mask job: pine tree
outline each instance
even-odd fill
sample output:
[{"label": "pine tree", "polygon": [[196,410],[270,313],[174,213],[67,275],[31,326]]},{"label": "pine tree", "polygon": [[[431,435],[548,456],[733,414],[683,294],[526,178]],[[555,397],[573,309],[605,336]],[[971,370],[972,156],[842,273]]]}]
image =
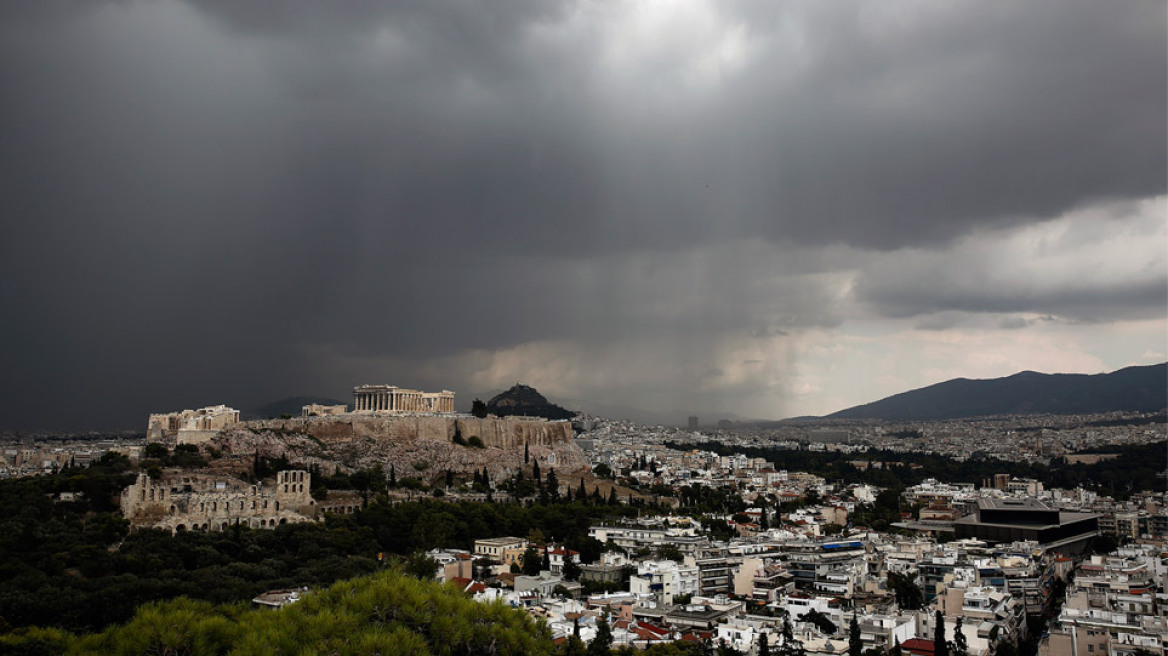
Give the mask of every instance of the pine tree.
[{"label": "pine tree", "polygon": [[389,475],[388,486],[391,488],[397,488],[397,483],[395,466],[391,463],[391,470]]},{"label": "pine tree", "polygon": [[861,632],[855,611],[853,614],[849,628],[849,633],[848,656],[862,656],[863,645],[861,637]]},{"label": "pine tree", "polygon": [[524,463],[526,464],[530,462],[529,444],[525,441],[524,448]]},{"label": "pine tree", "polygon": [[760,634],[759,639],[758,652],[758,656],[770,656],[769,641],[768,634],[764,632]]},{"label": "pine tree", "polygon": [[542,484],[541,475],[541,471],[539,466],[538,461],[533,465],[532,474],[533,478],[537,486]]},{"label": "pine tree", "polygon": [[581,477],[577,493],[577,498],[581,500],[585,500],[587,496],[587,493],[585,485],[584,479],[585,478]]},{"label": "pine tree", "polygon": [[619,505],[619,500],[615,486],[610,490],[610,494],[608,500],[608,505]]},{"label": "pine tree", "polygon": [[893,647],[889,652],[889,656],[903,656],[902,648],[901,647],[899,638],[897,638]]}]

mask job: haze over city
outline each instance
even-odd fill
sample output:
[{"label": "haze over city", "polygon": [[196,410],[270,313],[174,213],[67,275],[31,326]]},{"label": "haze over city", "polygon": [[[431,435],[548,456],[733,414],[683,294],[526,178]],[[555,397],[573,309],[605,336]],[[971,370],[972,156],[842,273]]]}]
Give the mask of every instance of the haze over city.
[{"label": "haze over city", "polygon": [[1164,2],[889,3],[561,2],[454,3],[176,2],[25,2],[0,4],[1,203],[7,220],[0,252],[0,428],[143,428],[147,412],[224,403],[244,408],[294,394],[346,396],[360,382],[458,390],[460,403],[523,381],[555,400],[758,418],[821,414],[956,377],[990,378],[1022,371],[1097,373],[1168,360],[1168,62],[1168,18]]}]

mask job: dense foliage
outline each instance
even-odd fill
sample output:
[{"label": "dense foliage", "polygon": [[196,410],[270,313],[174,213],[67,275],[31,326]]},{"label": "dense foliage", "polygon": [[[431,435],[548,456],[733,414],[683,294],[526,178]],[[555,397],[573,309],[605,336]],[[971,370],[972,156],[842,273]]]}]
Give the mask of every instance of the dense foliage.
[{"label": "dense foliage", "polygon": [[391,569],[376,574],[338,583],[279,611],[249,610],[245,604],[213,605],[207,602],[181,598],[141,607],[128,624],[111,627],[100,633],[80,637],[61,630],[33,629],[0,637],[0,651],[30,654],[254,654],[291,654],[376,653],[382,656],[440,654],[552,654],[555,650],[549,630],[523,612],[499,602],[482,605],[466,597],[454,586],[422,581]]},{"label": "dense foliage", "polygon": [[[87,632],[129,619],[140,604],[183,596],[215,603],[248,600],[264,590],[328,584],[376,570],[378,553],[405,555],[437,547],[470,549],[475,539],[486,537],[541,535],[580,551],[586,563],[597,559],[603,545],[587,536],[589,525],[607,518],[635,514],[641,509],[585,501],[524,505],[426,500],[394,504],[381,494],[355,515],[329,517],[325,523],[285,525],[266,531],[239,526],[220,533],[185,532],[175,535],[159,530],[131,530],[116,508],[117,495],[133,479],[124,460],[113,456],[98,465],[47,476],[0,481],[0,631],[34,625],[47,625]],[[322,476],[328,483],[353,485],[373,492],[358,473],[347,478]],[[78,501],[58,501],[60,492],[82,493]]]}]

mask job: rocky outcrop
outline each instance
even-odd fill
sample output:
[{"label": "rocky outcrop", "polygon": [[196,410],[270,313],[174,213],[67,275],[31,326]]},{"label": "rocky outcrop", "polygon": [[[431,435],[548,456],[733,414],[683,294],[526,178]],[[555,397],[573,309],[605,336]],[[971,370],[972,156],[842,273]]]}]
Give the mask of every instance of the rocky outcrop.
[{"label": "rocky outcrop", "polygon": [[502,417],[514,416],[540,417],[551,420],[572,419],[576,413],[551,403],[534,388],[526,385],[518,384],[490,399],[486,404],[486,408],[489,413]]},{"label": "rocky outcrop", "polygon": [[[586,469],[588,459],[574,442],[571,422],[542,420],[516,417],[496,418],[425,416],[379,416],[351,415],[246,422],[215,439],[217,447],[243,462],[258,452],[269,457],[286,456],[291,462],[345,470],[365,469],[379,463],[388,471],[393,464],[399,477],[414,476],[425,479],[435,478],[448,470],[457,473],[468,473],[486,467],[492,474],[509,475],[524,465],[524,451],[544,469],[552,467],[564,473]],[[456,438],[473,445],[475,436],[483,443],[481,448],[457,443]]]}]

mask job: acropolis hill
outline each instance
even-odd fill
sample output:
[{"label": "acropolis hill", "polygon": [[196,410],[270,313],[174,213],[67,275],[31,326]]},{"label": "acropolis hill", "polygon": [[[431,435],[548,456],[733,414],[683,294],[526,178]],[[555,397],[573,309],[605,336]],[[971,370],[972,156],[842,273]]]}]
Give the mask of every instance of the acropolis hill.
[{"label": "acropolis hill", "polygon": [[[448,470],[457,474],[486,469],[504,476],[523,466],[525,453],[544,468],[552,467],[564,473],[587,467],[587,458],[574,443],[571,422],[519,417],[475,417],[453,412],[453,393],[448,391],[432,394],[385,385],[362,385],[354,388],[354,411],[345,406],[305,406],[302,417],[239,422],[235,410],[222,406],[150,416],[150,441],[207,444],[223,455],[215,464],[218,468],[245,470],[257,454],[271,458],[285,457],[304,466],[319,465],[327,471],[364,469],[380,463],[387,471],[392,464],[400,474],[426,479],[442,476]],[[209,414],[226,418],[211,426],[206,418]]]},{"label": "acropolis hill", "polygon": [[[455,473],[467,473],[486,467],[494,474],[510,474],[523,465],[525,445],[531,458],[546,468],[551,466],[564,473],[587,467],[587,458],[574,442],[571,422],[489,417],[483,419],[459,416],[385,416],[350,414],[344,415],[245,422],[222,432],[210,442],[225,455],[234,455],[245,467],[256,452],[269,457],[286,456],[289,461],[329,468],[339,464],[343,469],[364,469],[379,463],[387,470],[393,464],[400,474],[433,479],[449,470]],[[460,445],[455,439],[474,444],[476,436],[484,448]]]}]

